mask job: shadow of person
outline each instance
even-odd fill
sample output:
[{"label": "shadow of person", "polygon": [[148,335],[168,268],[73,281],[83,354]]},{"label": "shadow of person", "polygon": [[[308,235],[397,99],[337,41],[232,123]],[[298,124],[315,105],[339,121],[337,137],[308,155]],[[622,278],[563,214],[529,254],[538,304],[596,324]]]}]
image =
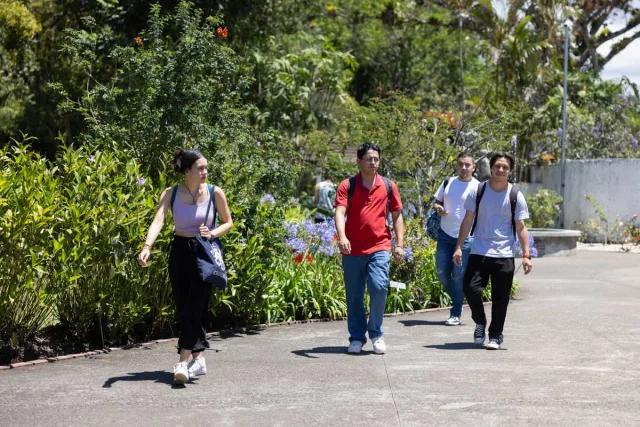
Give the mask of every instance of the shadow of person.
[{"label": "shadow of person", "polygon": [[430,348],[442,350],[456,350],[479,349],[484,348],[480,345],[469,342],[458,342],[456,343],[450,343],[430,345],[424,346],[426,348]]},{"label": "shadow of person", "polygon": [[[290,352],[296,355],[311,358],[318,358],[318,356],[314,356],[311,354],[347,354],[347,346],[329,346],[325,347],[315,347],[311,349],[301,350],[297,350]],[[365,355],[371,353],[363,350],[360,354],[348,354],[351,355]]]},{"label": "shadow of person", "polygon": [[438,325],[444,325],[446,321],[440,321],[420,320],[400,320],[399,323],[401,323],[405,326],[408,327],[417,326]]},{"label": "shadow of person", "polygon": [[139,372],[129,373],[124,376],[111,377],[105,381],[102,387],[105,388],[111,388],[114,383],[121,381],[151,381],[170,385],[174,388],[183,388],[184,386],[174,384],[173,379],[173,374],[167,371],[148,371],[144,372]]}]

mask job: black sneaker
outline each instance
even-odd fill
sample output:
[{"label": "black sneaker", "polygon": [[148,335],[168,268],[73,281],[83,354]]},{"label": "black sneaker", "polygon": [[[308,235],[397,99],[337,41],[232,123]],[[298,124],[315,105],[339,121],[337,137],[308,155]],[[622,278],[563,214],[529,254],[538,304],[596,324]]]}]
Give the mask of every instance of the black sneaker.
[{"label": "black sneaker", "polygon": [[474,343],[478,345],[483,345],[485,340],[485,325],[480,324],[476,324],[476,327],[474,333]]}]

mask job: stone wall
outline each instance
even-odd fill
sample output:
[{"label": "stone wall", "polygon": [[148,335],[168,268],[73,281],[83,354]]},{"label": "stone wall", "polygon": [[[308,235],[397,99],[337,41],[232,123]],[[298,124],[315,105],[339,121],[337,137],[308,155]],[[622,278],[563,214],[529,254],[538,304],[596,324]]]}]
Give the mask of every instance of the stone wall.
[{"label": "stone wall", "polygon": [[[566,160],[564,228],[586,230],[599,220],[592,204],[584,197],[588,194],[595,198],[604,209],[608,219],[608,235],[607,240],[615,240],[619,238],[620,221],[628,221],[633,215],[640,214],[640,159],[594,159],[590,160]],[[533,193],[540,188],[545,188],[553,190],[561,194],[560,181],[560,164],[546,167],[535,167],[530,169],[530,183],[519,183],[525,193]],[[605,235],[597,236],[596,232],[591,237],[601,241]]]}]

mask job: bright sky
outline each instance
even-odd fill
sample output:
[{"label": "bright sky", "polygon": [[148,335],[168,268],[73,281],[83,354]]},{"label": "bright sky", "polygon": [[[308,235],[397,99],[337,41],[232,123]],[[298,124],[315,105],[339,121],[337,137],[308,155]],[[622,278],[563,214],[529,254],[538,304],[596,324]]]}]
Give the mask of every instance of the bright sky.
[{"label": "bright sky", "polygon": [[[623,75],[640,86],[640,37],[630,44],[621,52],[616,55],[610,62],[606,64],[601,74],[601,78],[619,81]],[[620,13],[611,20],[608,27],[612,31],[622,28],[630,17]],[[615,42],[615,39],[603,45],[598,52],[605,55],[609,52],[611,44]],[[636,0],[633,5],[640,8],[640,0]]]}]

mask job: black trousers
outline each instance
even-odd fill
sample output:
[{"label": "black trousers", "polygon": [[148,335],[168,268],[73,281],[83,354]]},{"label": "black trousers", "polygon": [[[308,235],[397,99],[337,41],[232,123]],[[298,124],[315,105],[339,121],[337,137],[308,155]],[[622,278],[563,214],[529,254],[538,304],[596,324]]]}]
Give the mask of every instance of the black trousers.
[{"label": "black trousers", "polygon": [[479,255],[471,254],[469,258],[464,278],[464,292],[472,313],[472,318],[476,324],[486,325],[487,321],[481,294],[491,279],[491,297],[492,303],[491,312],[491,323],[489,327],[489,339],[496,339],[500,337],[503,331],[509,301],[513,282],[514,270],[514,258],[493,258]]},{"label": "black trousers", "polygon": [[208,317],[208,311],[212,288],[210,284],[203,282],[199,276],[195,257],[192,247],[196,239],[174,236],[169,255],[169,274],[176,306],[180,329],[178,344],[178,351],[185,349],[195,352],[200,352],[210,347],[206,338],[206,329]]}]

